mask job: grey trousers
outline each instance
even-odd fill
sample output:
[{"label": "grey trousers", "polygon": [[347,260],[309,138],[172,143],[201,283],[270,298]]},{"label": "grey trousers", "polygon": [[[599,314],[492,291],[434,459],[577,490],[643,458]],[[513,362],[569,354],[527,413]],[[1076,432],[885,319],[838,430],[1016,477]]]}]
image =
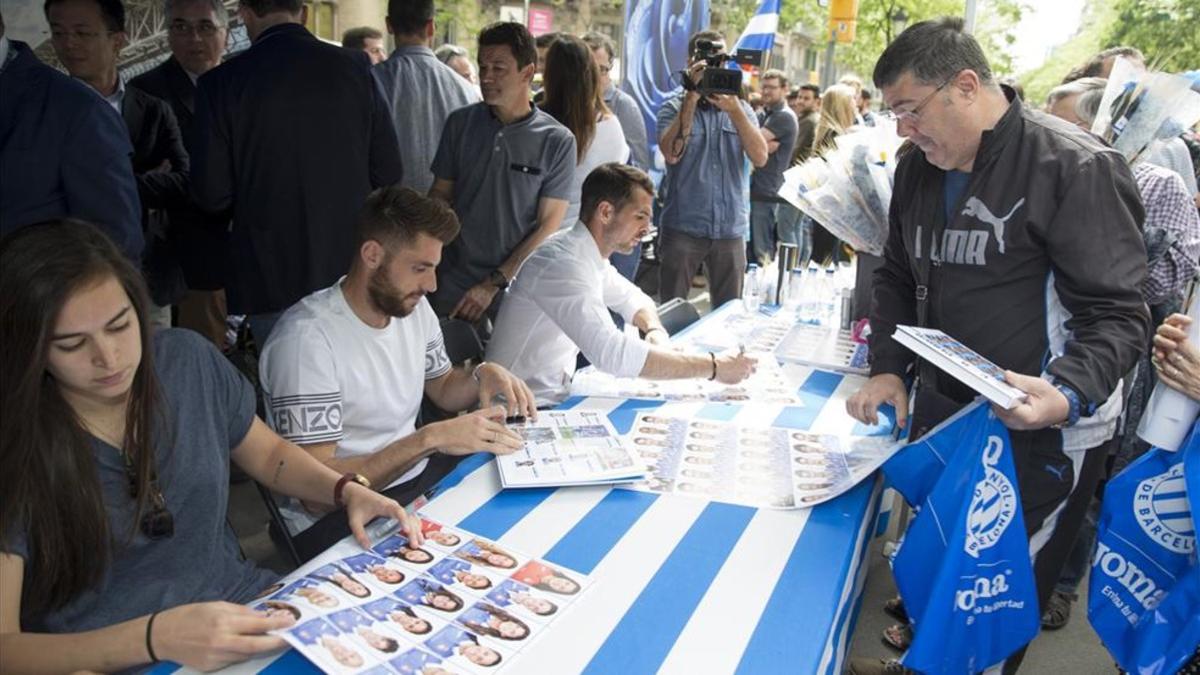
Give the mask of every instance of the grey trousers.
[{"label": "grey trousers", "polygon": [[662,228],[658,254],[660,261],[660,300],[664,302],[676,297],[687,299],[693,278],[703,262],[706,266],[706,272],[712,308],[716,308],[731,300],[740,299],[746,266],[746,245],[741,237],[730,239],[710,239],[694,237],[671,229]]}]

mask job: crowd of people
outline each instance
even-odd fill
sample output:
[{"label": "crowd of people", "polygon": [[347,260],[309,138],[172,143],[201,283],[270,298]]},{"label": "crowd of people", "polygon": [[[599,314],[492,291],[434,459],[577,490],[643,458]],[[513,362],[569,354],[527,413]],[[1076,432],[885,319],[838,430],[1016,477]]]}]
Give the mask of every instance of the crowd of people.
[{"label": "crowd of people", "polygon": [[[1068,553],[1091,542],[1077,535],[1118,434],[1127,384],[1148,391],[1154,373],[1196,396],[1199,359],[1175,314],[1200,253],[1194,166],[1184,141],[1165,143],[1132,166],[1088,133],[1111,53],[1052,93],[1047,115],[997,81],[974,40],[952,19],[914,25],[883,52],[873,78],[888,113],[872,111],[872,91],[852,75],[824,91],[768,69],[759,77],[757,98],[699,92],[702,39],[724,47],[720,32],[691,35],[681,89],[657,110],[651,131],[637,103],[611,79],[616,49],[606,34],[538,36],[517,23],[497,22],[480,31],[474,49],[434,44],[433,0],[390,0],[385,20],[394,51],[375,27],[352,28],[335,47],[306,31],[301,0],[242,0],[238,11],[252,44],[225,60],[230,17],[220,0],[165,0],[169,59],[126,83],[116,67],[127,38],[123,0],[47,0],[52,47],[69,76],[41,63],[26,44],[0,36],[0,273],[4,371],[0,389],[0,669],[7,671],[121,670],[165,659],[208,670],[281,647],[268,633],[295,620],[285,614],[259,615],[244,607],[274,580],[242,558],[226,514],[231,463],[285,499],[286,535],[307,560],[350,533],[365,545],[368,521],[394,517],[415,547],[423,541],[418,522],[403,509],[472,452],[512,453],[523,441],[504,421],[562,402],[581,358],[614,375],[741,382],[755,371],[755,358],[739,352],[687,354],[672,350],[655,301],[634,282],[644,241],[656,223],[660,299],[685,298],[703,271],[713,307],[740,297],[748,262],[769,260],[780,240],[798,245],[803,260],[847,256],[840,243],[779,195],[785,171],[887,113],[912,144],[898,170],[888,252],[874,281],[872,378],[847,404],[852,415],[871,423],[881,402],[906,410],[912,357],[888,337],[894,324],[941,327],[1007,369],[1030,401],[1002,415],[1013,432],[1043,608],[1072,597]],[[958,383],[919,367],[913,434],[919,436],[972,397]],[[469,366],[451,362],[443,326],[468,322],[486,338],[485,360]],[[987,227],[978,265],[950,256],[953,234]],[[253,346],[258,367],[240,373],[222,352]],[[647,132],[656,137],[665,173],[655,186]],[[1057,473],[1020,465],[1026,455],[1055,465]],[[228,334],[230,316],[245,317],[237,346]],[[1165,323],[1151,355],[1151,320]],[[422,417],[423,400],[441,412],[437,420]]]},{"label": "crowd of people", "polygon": [[[167,0],[169,59],[126,83],[116,65],[127,38],[122,0],[52,0],[44,6],[53,49],[69,76],[41,63],[26,44],[0,36],[0,116],[5,120],[0,255],[4,358],[0,502],[0,663],[12,671],[117,671],[162,659],[209,670],[282,645],[267,633],[295,620],[286,614],[259,615],[242,606],[275,580],[244,559],[226,519],[231,463],[285,499],[281,509],[289,540],[306,560],[351,533],[366,545],[365,524],[378,517],[395,518],[415,547],[423,541],[418,522],[402,509],[472,452],[512,453],[523,441],[504,421],[562,400],[579,355],[615,372],[657,378],[699,377],[735,384],[753,372],[755,360],[743,354],[686,355],[671,350],[654,302],[630,281],[653,211],[646,130],[636,103],[612,84],[613,43],[604,35],[558,36],[540,46],[520,23],[492,23],[477,36],[478,73],[461,47],[433,49],[433,2],[394,0],[385,21],[397,48],[386,55],[377,29],[348,30],[341,48],[310,35],[299,0],[248,0],[238,8],[252,47],[227,60],[228,13],[217,0]],[[465,320],[490,333],[488,359],[469,368],[451,363],[441,326]],[[242,315],[259,367],[241,373],[227,357],[227,316]],[[644,340],[617,329],[610,308],[643,332]],[[442,416],[417,428],[423,399]],[[752,113],[745,109],[741,126],[758,137]]]}]

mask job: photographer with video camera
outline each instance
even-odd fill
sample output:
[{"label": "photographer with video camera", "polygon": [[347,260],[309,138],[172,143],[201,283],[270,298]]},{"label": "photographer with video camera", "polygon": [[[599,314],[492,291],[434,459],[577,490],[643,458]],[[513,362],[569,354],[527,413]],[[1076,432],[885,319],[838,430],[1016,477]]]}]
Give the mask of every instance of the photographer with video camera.
[{"label": "photographer with video camera", "polygon": [[692,279],[702,263],[706,263],[711,302],[714,308],[741,295],[743,274],[746,266],[745,236],[748,223],[743,191],[746,156],[756,168],[767,162],[768,149],[750,105],[737,97],[742,72],[723,68],[725,63],[734,59],[725,53],[724,37],[713,31],[700,31],[689,38],[689,69],[682,74],[683,92],[664,103],[657,116],[658,142],[667,164],[659,250],[661,300],[687,296]]}]

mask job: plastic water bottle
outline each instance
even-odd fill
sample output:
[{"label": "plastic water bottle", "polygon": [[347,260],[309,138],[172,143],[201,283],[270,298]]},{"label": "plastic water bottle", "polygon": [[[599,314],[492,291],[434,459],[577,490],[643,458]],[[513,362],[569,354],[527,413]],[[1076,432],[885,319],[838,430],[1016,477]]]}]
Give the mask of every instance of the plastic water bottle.
[{"label": "plastic water bottle", "polygon": [[811,324],[820,324],[819,312],[820,292],[819,286],[821,281],[819,269],[815,263],[810,262],[803,281],[800,303],[800,321]]},{"label": "plastic water bottle", "polygon": [[743,306],[746,312],[757,312],[760,300],[759,279],[759,269],[757,264],[751,262],[747,269],[744,282],[742,296]]},{"label": "plastic water bottle", "polygon": [[821,306],[821,324],[828,325],[834,321],[835,313],[839,308],[840,294],[835,273],[835,267],[831,266],[825,269],[820,298]]},{"label": "plastic water bottle", "polygon": [[787,283],[787,288],[785,297],[784,308],[790,311],[796,311],[800,307],[804,284],[804,273],[802,268],[793,268],[789,273]]}]

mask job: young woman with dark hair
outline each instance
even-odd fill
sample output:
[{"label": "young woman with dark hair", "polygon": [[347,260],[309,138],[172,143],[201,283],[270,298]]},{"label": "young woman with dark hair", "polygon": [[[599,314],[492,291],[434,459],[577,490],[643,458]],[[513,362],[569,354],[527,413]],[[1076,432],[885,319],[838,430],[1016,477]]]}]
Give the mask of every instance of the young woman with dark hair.
[{"label": "young woman with dark hair", "polygon": [[590,48],[579,38],[563,33],[551,44],[547,51],[543,76],[544,89],[539,107],[564,125],[576,138],[577,159],[567,213],[561,222],[564,229],[574,226],[580,215],[583,182],[594,168],[609,162],[626,163],[631,152],[618,119],[606,106],[600,86],[600,73]]},{"label": "young woman with dark hair", "polygon": [[291,625],[290,616],[269,617],[242,606],[275,579],[241,558],[235,535],[226,520],[230,459],[270,489],[317,503],[344,503],[355,537],[366,546],[365,524],[377,516],[395,517],[420,542],[419,522],[394,502],[326,468],[300,448],[280,439],[255,417],[255,391],[209,342],[187,330],[150,331],[145,286],[140,274],[96,227],[70,219],[26,227],[0,239],[0,405],[0,652],[0,672],[115,671],[165,659],[208,671],[284,645],[266,632]]}]

